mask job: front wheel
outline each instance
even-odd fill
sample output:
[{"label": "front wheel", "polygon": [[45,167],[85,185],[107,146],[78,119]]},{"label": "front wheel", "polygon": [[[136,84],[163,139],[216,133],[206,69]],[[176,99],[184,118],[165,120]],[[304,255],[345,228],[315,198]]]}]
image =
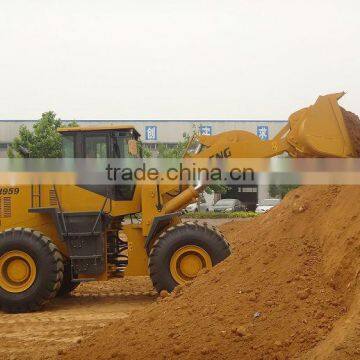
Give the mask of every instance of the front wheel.
[{"label": "front wheel", "polygon": [[196,223],[183,223],[169,229],[163,233],[155,243],[151,251],[149,259],[149,266],[150,274],[153,284],[157,291],[166,290],[170,292],[178,285],[182,285],[193,280],[203,268],[209,269],[225,259],[230,255],[230,251],[229,246],[221,234],[214,229],[211,229],[206,226],[202,226]]}]

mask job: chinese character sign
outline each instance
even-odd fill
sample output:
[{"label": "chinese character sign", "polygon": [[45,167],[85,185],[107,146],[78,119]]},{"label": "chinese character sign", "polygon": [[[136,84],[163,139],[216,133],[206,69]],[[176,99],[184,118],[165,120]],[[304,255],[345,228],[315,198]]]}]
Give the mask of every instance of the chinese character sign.
[{"label": "chinese character sign", "polygon": [[157,140],[157,126],[145,126],[145,140]]},{"label": "chinese character sign", "polygon": [[212,135],[212,127],[208,125],[206,126],[201,126],[199,127],[200,135]]},{"label": "chinese character sign", "polygon": [[268,126],[263,126],[263,125],[261,126],[257,126],[257,136],[262,140],[268,140],[269,138],[269,130]]}]

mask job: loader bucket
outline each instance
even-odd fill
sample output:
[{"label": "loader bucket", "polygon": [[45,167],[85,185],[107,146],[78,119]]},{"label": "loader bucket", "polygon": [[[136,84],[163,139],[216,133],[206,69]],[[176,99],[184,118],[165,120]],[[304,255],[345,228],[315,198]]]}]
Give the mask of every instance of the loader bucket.
[{"label": "loader bucket", "polygon": [[300,110],[292,114],[289,119],[290,129],[286,140],[295,148],[295,152],[291,154],[299,157],[352,157],[356,156],[354,147],[350,139],[347,127],[345,123],[342,110],[337,102],[345,93],[336,93],[319,97],[314,105]]}]

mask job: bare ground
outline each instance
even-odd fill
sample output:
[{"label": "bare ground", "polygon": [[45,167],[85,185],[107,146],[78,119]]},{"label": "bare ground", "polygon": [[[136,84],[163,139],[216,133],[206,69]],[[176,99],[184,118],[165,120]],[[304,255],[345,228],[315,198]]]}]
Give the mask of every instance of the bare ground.
[{"label": "bare ground", "polygon": [[55,355],[62,354],[72,344],[79,343],[86,337],[115,320],[127,317],[133,312],[151,303],[155,295],[148,277],[130,278],[118,279],[102,283],[91,283],[83,284],[72,294],[63,298],[57,298],[47,305],[42,312],[22,314],[10,314],[0,313],[0,360],[31,359],[45,359]]}]

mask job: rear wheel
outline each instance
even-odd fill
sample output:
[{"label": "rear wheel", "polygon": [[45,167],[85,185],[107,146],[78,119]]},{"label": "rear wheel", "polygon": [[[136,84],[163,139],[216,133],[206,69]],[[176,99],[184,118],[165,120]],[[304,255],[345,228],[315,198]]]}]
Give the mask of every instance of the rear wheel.
[{"label": "rear wheel", "polygon": [[209,269],[223,260],[230,255],[230,250],[228,244],[223,237],[215,228],[211,229],[206,226],[202,226],[196,223],[184,223],[169,229],[161,235],[152,248],[149,259],[150,276],[154,286],[159,293],[162,290],[172,291],[178,284],[182,285],[194,279],[201,270],[205,268]]},{"label": "rear wheel", "polygon": [[47,302],[55,296],[59,289],[63,278],[63,260],[61,254],[51,240],[39,232],[23,228],[16,228],[7,230],[0,234],[0,305],[3,310],[7,312],[25,312],[38,310]]}]

